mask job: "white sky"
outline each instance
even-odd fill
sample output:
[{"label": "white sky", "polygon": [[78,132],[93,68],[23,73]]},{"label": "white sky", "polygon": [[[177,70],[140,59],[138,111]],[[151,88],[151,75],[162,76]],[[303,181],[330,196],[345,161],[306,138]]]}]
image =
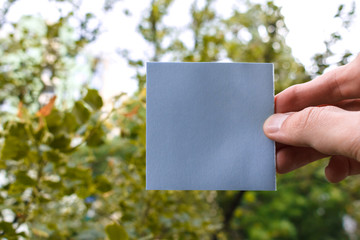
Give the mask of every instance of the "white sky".
[{"label": "white sky", "polygon": [[[331,33],[341,28],[340,21],[333,18],[337,11],[338,7],[342,2],[346,3],[349,9],[352,1],[319,0],[295,0],[291,1],[281,0],[275,0],[276,4],[282,7],[282,13],[285,18],[285,22],[289,30],[286,40],[287,44],[292,48],[293,54],[297,60],[304,64],[307,69],[311,72],[312,67],[311,57],[316,53],[322,53],[325,49],[324,40],[328,39]],[[129,49],[134,57],[142,58],[150,53],[148,47],[136,30],[136,26],[143,13],[145,8],[149,5],[150,0],[143,0],[141,5],[138,1],[132,1],[128,0],[120,3],[112,14],[106,16],[108,31],[107,36],[102,39],[106,44],[100,43],[100,45],[106,47],[106,52],[111,53],[113,48]],[[121,89],[131,92],[135,90],[136,86],[134,81],[128,80],[134,72],[127,69],[126,63],[117,56],[110,54],[105,54],[109,60],[106,72],[104,73],[109,79],[115,76],[122,76],[106,83],[103,87],[103,93],[108,96],[113,94]],[[165,19],[166,23],[173,26],[182,27],[186,26],[190,21],[189,11],[192,0],[177,0],[170,9],[169,14]],[[341,32],[344,39],[335,49],[340,53],[347,49],[354,53],[360,52],[360,22],[359,11],[356,11],[357,15],[349,32]],[[216,9],[224,16],[231,14],[232,9],[239,6],[236,0],[218,0],[216,3]],[[132,14],[131,18],[126,17],[119,11],[124,7],[128,8]],[[256,0],[256,2],[266,2],[262,0]],[[182,39],[186,41],[186,34]]]},{"label": "white sky", "polygon": [[[98,40],[89,50],[102,57],[103,63],[94,84],[102,89],[102,94],[106,98],[121,92],[134,92],[137,86],[135,80],[131,79],[134,74],[134,70],[128,67],[126,61],[115,52],[119,49],[128,49],[132,57],[147,60],[151,53],[149,47],[136,30],[137,25],[145,9],[149,6],[150,0],[123,0],[116,4],[114,10],[105,15],[101,14],[101,7],[103,0],[94,1],[84,0],[84,10],[90,10],[101,16],[105,31]],[[341,28],[341,24],[333,18],[337,11],[338,6],[343,3],[350,7],[352,1],[346,0],[294,0],[290,1],[282,0],[275,0],[275,4],[281,7],[289,33],[286,38],[287,44],[292,48],[293,54],[311,72],[311,58],[314,54],[323,52],[325,48],[324,43],[331,33]],[[56,20],[57,15],[55,10],[47,0],[20,0],[8,15],[13,22],[21,15],[39,13],[47,18]],[[169,15],[164,19],[169,26],[183,27],[190,23],[189,11],[191,3],[195,0],[176,0],[170,9]],[[354,53],[360,52],[360,22],[359,9],[355,20],[349,32],[342,32],[344,40],[334,48],[340,53],[347,49]],[[225,16],[230,14],[233,8],[239,8],[239,0],[218,0],[215,5],[219,13]],[[125,16],[123,9],[129,9],[131,17]],[[181,38],[186,41],[189,37],[185,34]],[[265,0],[255,0],[255,2],[265,2]],[[105,84],[98,80],[105,79]]]}]

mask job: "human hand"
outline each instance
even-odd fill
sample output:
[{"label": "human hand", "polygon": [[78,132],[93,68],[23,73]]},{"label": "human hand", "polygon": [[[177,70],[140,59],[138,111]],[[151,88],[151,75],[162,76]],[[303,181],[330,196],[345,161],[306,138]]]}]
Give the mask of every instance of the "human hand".
[{"label": "human hand", "polygon": [[309,82],[292,86],[275,96],[275,114],[271,116],[265,121],[263,129],[266,136],[277,142],[277,173],[286,173],[301,167],[316,160],[323,158],[327,156],[331,156],[329,163],[325,170],[325,175],[330,182],[338,182],[350,175],[360,174],[360,53],[356,59],[346,65],[337,68]]}]

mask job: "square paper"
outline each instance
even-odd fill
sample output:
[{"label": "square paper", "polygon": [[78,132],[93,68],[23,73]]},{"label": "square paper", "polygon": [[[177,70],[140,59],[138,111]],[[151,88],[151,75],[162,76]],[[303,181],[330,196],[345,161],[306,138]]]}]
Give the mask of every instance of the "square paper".
[{"label": "square paper", "polygon": [[274,105],[273,74],[273,64],[267,63],[147,63],[147,121],[146,186],[147,190],[275,190],[276,186],[275,171],[275,151],[274,142],[268,139],[264,134],[262,128],[264,121],[273,113]]}]

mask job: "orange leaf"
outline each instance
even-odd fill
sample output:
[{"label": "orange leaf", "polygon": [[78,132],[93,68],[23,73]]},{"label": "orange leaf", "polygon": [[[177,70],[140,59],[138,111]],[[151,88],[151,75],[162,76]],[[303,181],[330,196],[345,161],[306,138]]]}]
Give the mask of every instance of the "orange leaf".
[{"label": "orange leaf", "polygon": [[45,125],[44,120],[44,118],[42,117],[39,118],[39,123],[37,131],[38,131]]},{"label": "orange leaf", "polygon": [[18,110],[17,117],[22,118],[22,113],[23,103],[21,100],[18,105]]},{"label": "orange leaf", "polygon": [[138,111],[140,107],[140,105],[135,106],[130,112],[124,114],[125,117],[129,117],[128,118],[133,116],[138,113]]},{"label": "orange leaf", "polygon": [[54,96],[50,99],[49,103],[42,107],[36,114],[36,116],[40,117],[44,117],[49,115],[51,112],[53,108],[56,98],[56,96]]}]

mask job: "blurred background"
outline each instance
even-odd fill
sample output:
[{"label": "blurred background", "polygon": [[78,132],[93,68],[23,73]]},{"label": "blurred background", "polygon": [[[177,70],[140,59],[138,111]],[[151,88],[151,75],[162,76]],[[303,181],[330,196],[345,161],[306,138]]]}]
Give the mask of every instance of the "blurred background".
[{"label": "blurred background", "polygon": [[215,0],[98,0],[1,0],[0,5],[0,213],[0,239],[244,239],[359,239],[358,223],[360,219],[360,178],[355,176],[336,184],[327,183],[324,176],[325,159],[311,164],[290,174],[277,176],[277,192],[213,191],[145,191],[146,61],[172,61],[273,62],[275,66],[275,85],[277,93],[293,84],[305,82],[333,68],[351,61],[359,52],[360,32],[360,17],[355,1]]}]

